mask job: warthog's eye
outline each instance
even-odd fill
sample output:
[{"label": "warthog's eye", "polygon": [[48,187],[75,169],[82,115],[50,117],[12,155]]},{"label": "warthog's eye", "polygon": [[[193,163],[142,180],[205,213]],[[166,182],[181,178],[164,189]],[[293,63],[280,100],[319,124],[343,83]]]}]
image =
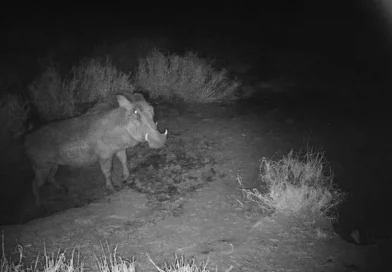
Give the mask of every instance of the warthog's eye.
[{"label": "warthog's eye", "polygon": [[140,114],[138,110],[136,108],[133,112],[134,115],[137,120],[140,120],[141,116],[140,118]]},{"label": "warthog's eye", "polygon": [[133,114],[136,115],[137,118],[141,117],[140,116],[139,111],[137,109],[133,111]]}]

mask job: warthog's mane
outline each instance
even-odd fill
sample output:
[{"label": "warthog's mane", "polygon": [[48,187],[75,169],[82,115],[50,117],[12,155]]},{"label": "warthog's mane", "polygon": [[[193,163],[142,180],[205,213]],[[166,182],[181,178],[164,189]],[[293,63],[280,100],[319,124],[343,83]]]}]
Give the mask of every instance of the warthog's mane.
[{"label": "warthog's mane", "polygon": [[152,119],[154,116],[154,109],[148,102],[144,101],[140,101],[133,103],[133,104],[136,110],[140,111],[140,112],[149,114],[151,117]]},{"label": "warthog's mane", "polygon": [[[92,107],[86,112],[86,115],[101,113],[115,109],[119,107],[118,100],[117,102],[117,98],[115,95],[103,99],[103,100],[99,101]],[[152,117],[154,117],[154,109],[144,98],[141,94],[135,93],[137,94],[127,95],[121,94],[125,97],[131,102],[135,110],[137,109],[139,111],[143,113],[147,113]]]},{"label": "warthog's mane", "polygon": [[[131,115],[126,117],[127,112],[125,109],[121,108],[118,102],[117,96],[113,95],[105,98],[98,102],[91,108],[87,111],[85,115],[108,115],[117,115],[120,117],[112,119],[116,122],[112,125],[123,126],[132,122],[136,122],[135,115]],[[154,109],[144,98],[141,94],[128,94],[126,95],[122,94],[132,105],[132,111],[138,111],[142,115],[148,120],[153,123],[154,113]]]}]

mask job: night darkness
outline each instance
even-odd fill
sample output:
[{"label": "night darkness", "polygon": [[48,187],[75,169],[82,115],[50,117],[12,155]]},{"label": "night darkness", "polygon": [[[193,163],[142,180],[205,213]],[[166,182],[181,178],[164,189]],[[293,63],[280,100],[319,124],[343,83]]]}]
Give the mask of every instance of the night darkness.
[{"label": "night darkness", "polygon": [[[334,240],[324,250],[337,252],[331,268],[294,264],[306,271],[342,271],[333,269],[380,269],[390,257],[384,247],[390,244],[392,226],[387,215],[391,190],[389,168],[391,161],[391,139],[389,110],[392,68],[392,14],[377,0],[341,1],[261,1],[258,5],[249,3],[146,3],[143,8],[135,4],[112,4],[74,5],[69,3],[59,6],[2,8],[0,52],[0,124],[5,132],[1,135],[1,165],[0,222],[8,236],[30,235],[14,228],[14,224],[32,224],[37,217],[46,220],[75,207],[82,209],[109,196],[103,185],[105,180],[98,163],[93,166],[74,168],[61,157],[70,154],[82,162],[85,156],[95,156],[100,159],[96,146],[79,154],[78,150],[92,143],[79,135],[91,135],[92,121],[82,121],[87,110],[101,101],[118,105],[114,93],[128,93],[127,99],[136,105],[132,92],[140,92],[155,109],[154,121],[160,121],[155,133],[169,130],[165,148],[157,150],[151,147],[161,140],[132,136],[135,142],[149,142],[134,146],[126,146],[131,176],[121,186],[121,195],[129,190],[134,194],[148,195],[150,201],[163,194],[172,197],[164,200],[173,203],[190,196],[180,194],[179,186],[163,185],[168,180],[176,184],[175,174],[197,183],[190,191],[203,187],[206,179],[234,186],[236,173],[241,173],[246,188],[260,188],[260,158],[271,158],[307,147],[320,148],[333,171],[333,184],[346,195],[345,201],[338,207],[339,221],[329,225]],[[212,69],[226,71],[225,82],[217,84],[214,89],[235,82],[238,86],[233,93],[234,99],[198,100],[198,89],[191,89],[196,79],[178,87],[181,79],[166,81],[157,87],[156,81],[141,80],[138,73],[141,61],[151,54],[153,47],[167,56],[189,56],[186,52],[194,52],[200,60],[198,65],[209,64]],[[107,81],[104,89],[115,88],[112,94],[94,99],[62,95],[57,109],[54,102],[42,106],[44,100],[65,86],[76,73],[75,67],[87,67],[91,60],[103,64],[108,56],[115,70],[129,75],[127,91],[115,84],[116,77]],[[58,192],[47,183],[39,189],[44,205],[35,208],[31,182],[34,178],[33,163],[26,150],[30,146],[38,155],[39,149],[50,146],[52,135],[55,147],[61,149],[63,141],[76,150],[55,153],[60,166],[55,178],[67,189]],[[59,136],[55,132],[39,134],[42,128],[48,127],[71,117],[78,120]],[[10,97],[15,98],[28,111],[22,119],[11,105]],[[378,251],[375,258],[367,256],[367,249],[376,244]],[[120,175],[121,164],[114,158],[113,176]],[[210,174],[189,178],[192,173],[212,168]],[[267,268],[258,265],[256,270],[242,266],[243,271],[260,271]],[[102,123],[117,123],[99,113]],[[157,184],[141,185],[148,178],[158,180]],[[79,82],[74,93],[88,87]],[[89,79],[108,76],[107,69],[105,75],[91,74]],[[187,215],[186,204],[181,204],[182,216]],[[54,69],[50,79],[45,76],[49,67]],[[70,112],[64,108],[74,100]],[[200,72],[194,67],[185,74]],[[78,139],[76,149],[70,139]],[[133,218],[123,224],[133,226]],[[10,244],[14,243],[13,238],[4,237]],[[196,82],[207,82],[214,76]],[[177,169],[169,176],[170,167]],[[100,85],[88,85],[98,90]],[[42,96],[34,96],[33,89]],[[168,191],[158,191],[165,186]],[[156,251],[156,256],[165,256]]]}]

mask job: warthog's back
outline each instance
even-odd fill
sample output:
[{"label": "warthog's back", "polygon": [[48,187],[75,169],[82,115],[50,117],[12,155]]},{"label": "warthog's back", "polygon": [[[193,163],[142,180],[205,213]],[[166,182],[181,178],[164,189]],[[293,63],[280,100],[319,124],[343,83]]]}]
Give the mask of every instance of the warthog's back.
[{"label": "warthog's back", "polygon": [[37,164],[53,163],[71,165],[83,165],[92,163],[96,161],[99,152],[106,152],[105,148],[105,144],[109,146],[106,149],[116,148],[116,144],[110,144],[117,139],[112,135],[116,132],[120,133],[118,127],[118,121],[115,119],[121,118],[122,111],[116,109],[109,112],[79,117],[51,123],[44,127],[34,132],[26,137],[25,146],[28,156]]}]

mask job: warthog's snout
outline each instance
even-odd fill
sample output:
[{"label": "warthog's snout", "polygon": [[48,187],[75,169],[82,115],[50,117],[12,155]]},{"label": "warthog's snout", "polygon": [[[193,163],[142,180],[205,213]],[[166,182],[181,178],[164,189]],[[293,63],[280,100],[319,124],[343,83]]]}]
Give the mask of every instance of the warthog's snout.
[{"label": "warthog's snout", "polygon": [[161,148],[165,144],[167,137],[167,135],[168,131],[166,130],[164,134],[160,134],[159,132],[149,134],[148,132],[145,136],[145,141],[148,142],[149,147],[152,148]]},{"label": "warthog's snout", "polygon": [[144,141],[148,142],[149,148],[162,148],[167,140],[167,130],[161,134],[157,129],[157,124],[153,122],[154,108],[146,102],[141,94],[134,94],[130,100],[121,95],[117,96],[118,107],[114,107],[106,103],[98,103],[84,115],[77,117],[51,123],[36,131],[26,136],[25,148],[35,174],[35,178],[33,182],[33,191],[37,205],[40,205],[39,188],[47,181],[58,187],[54,179],[58,165],[84,166],[98,161],[105,178],[105,187],[112,192],[116,190],[111,179],[112,159],[115,154],[120,161],[123,168],[122,179],[127,180],[129,176],[129,171],[127,165],[126,149]]}]

